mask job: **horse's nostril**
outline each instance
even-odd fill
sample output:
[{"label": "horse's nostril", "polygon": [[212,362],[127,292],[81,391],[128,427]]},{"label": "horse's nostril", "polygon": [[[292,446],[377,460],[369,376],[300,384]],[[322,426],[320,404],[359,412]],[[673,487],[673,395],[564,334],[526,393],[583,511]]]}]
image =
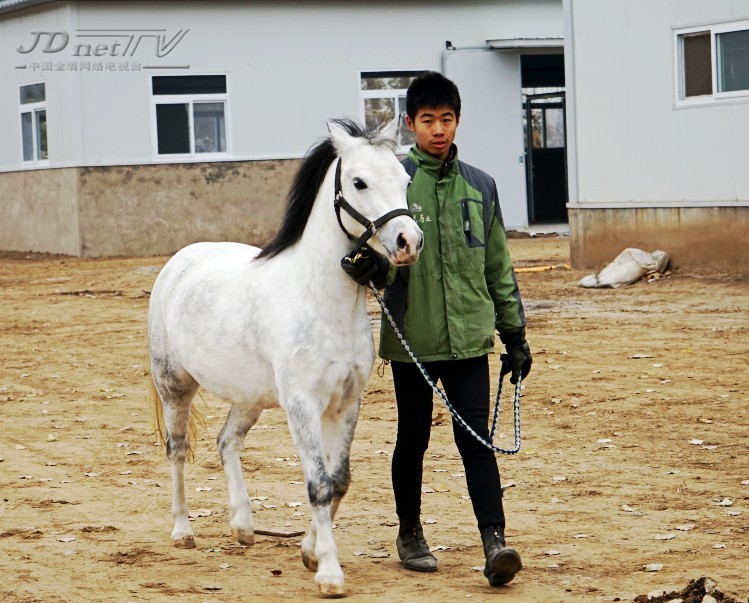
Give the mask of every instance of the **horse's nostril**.
[{"label": "horse's nostril", "polygon": [[397,238],[397,244],[398,248],[402,250],[406,248],[408,244],[405,238],[402,234],[399,234]]},{"label": "horse's nostril", "polygon": [[419,238],[419,242],[417,247],[418,251],[421,251],[423,249],[424,243],[424,237],[422,233]]}]

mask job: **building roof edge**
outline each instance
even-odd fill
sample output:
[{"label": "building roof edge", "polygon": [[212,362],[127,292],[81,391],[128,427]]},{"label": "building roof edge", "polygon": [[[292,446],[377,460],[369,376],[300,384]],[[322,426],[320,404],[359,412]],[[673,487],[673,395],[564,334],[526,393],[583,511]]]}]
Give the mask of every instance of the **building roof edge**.
[{"label": "building roof edge", "polygon": [[57,0],[0,0],[0,14],[8,13],[39,5],[59,1]]}]

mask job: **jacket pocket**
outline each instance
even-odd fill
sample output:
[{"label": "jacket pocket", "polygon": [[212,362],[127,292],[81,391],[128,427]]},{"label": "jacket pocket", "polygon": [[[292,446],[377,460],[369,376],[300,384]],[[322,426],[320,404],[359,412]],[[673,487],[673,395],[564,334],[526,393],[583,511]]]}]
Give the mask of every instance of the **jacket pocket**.
[{"label": "jacket pocket", "polygon": [[485,246],[484,210],[484,201],[467,198],[461,201],[462,225],[466,246],[470,248],[477,248]]}]

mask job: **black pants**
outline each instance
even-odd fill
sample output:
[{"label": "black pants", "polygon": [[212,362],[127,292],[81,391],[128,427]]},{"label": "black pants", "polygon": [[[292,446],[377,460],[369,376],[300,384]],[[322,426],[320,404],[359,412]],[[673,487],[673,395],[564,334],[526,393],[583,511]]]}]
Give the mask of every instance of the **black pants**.
[{"label": "black pants", "polygon": [[[414,364],[393,361],[392,368],[398,412],[398,433],[392,461],[392,479],[398,518],[413,521],[420,517],[423,458],[429,444],[433,404],[433,391]],[[487,356],[470,359],[422,363],[427,372],[435,382],[439,380],[449,400],[460,416],[482,437],[488,438],[489,396],[489,365]],[[463,462],[468,489],[479,529],[489,526],[505,526],[500,479],[495,455],[453,420],[454,438]]]}]

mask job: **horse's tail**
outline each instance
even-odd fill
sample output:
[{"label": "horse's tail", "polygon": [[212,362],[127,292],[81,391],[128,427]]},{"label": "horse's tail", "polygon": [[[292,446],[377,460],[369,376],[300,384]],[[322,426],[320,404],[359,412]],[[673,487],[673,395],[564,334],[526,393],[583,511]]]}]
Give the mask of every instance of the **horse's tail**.
[{"label": "horse's tail", "polygon": [[[165,446],[166,444],[166,429],[163,412],[162,400],[156,388],[154,380],[150,368],[150,358],[146,365],[146,375],[148,376],[149,388],[149,392],[148,399],[154,433],[158,435],[158,443]],[[206,427],[205,418],[194,403],[191,406],[190,416],[188,426],[188,460],[193,463],[195,459],[194,449],[199,429]]]},{"label": "horse's tail", "polygon": [[158,441],[153,444],[160,443],[162,446],[166,444],[165,430],[163,413],[162,402],[157,390],[150,370],[147,369],[147,373],[149,386],[149,392],[148,396],[149,406],[151,412],[152,426],[154,429],[154,434],[158,436]]}]

